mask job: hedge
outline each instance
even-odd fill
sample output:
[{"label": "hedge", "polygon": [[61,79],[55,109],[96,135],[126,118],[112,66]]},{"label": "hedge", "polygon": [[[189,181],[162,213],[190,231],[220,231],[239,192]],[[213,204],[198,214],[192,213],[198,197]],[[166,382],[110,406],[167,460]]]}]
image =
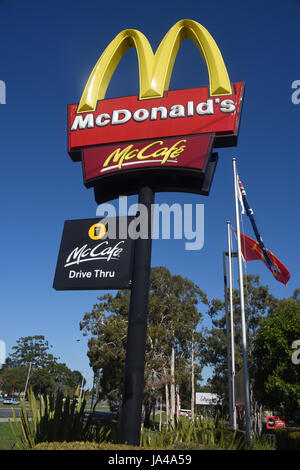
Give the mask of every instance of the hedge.
[{"label": "hedge", "polygon": [[126,445],[107,443],[85,442],[81,441],[67,442],[46,442],[40,443],[35,446],[33,450],[117,450],[136,450],[140,448],[133,446]]},{"label": "hedge", "polygon": [[140,451],[145,450],[147,451],[152,450],[217,450],[221,450],[214,446],[204,446],[204,445],[191,442],[192,443],[178,443],[170,446],[164,447],[138,447],[122,444],[103,443],[87,442],[46,442],[37,444],[32,450],[42,451],[43,450],[56,450],[60,451],[65,450],[72,450],[70,451],[79,450],[79,451],[84,450],[90,451],[93,450],[111,450],[115,451],[130,450],[136,450]]},{"label": "hedge", "polygon": [[300,450],[300,432],[299,428],[286,428],[284,429],[277,429],[275,430],[276,442],[276,446],[277,450]]}]

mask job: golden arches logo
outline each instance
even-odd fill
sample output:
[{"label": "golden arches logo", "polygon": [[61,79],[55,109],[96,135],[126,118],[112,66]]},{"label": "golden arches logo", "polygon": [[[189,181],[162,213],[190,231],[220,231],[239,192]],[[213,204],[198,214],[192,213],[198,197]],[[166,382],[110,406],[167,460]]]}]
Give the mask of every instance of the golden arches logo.
[{"label": "golden arches logo", "polygon": [[134,47],[137,52],[139,67],[140,99],[160,98],[169,87],[170,79],[177,54],[183,40],[187,38],[191,39],[202,55],[207,67],[209,77],[210,91],[210,96],[232,95],[232,89],[225,65],[219,49],[212,36],[202,25],[195,21],[186,19],[178,21],[167,33],[161,42],[155,55],[147,39],[141,32],[131,29],[124,30],[117,35],[107,47],[96,64],[88,80],[80,101],[77,112],[81,113],[91,111],[95,111],[98,100],[104,99],[108,85],[121,59],[127,50]]}]

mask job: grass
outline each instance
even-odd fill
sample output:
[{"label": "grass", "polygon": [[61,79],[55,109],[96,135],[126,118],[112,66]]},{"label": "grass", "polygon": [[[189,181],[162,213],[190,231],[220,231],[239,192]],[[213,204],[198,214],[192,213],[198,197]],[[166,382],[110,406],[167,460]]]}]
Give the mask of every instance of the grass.
[{"label": "grass", "polygon": [[1,422],[0,425],[0,450],[14,450],[15,448],[16,440],[11,430],[10,426],[8,422]]}]

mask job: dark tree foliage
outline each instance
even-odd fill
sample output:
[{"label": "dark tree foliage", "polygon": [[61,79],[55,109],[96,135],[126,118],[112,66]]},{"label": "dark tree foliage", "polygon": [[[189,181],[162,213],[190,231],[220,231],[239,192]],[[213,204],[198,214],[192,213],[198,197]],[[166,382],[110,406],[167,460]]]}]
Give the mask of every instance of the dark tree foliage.
[{"label": "dark tree foliage", "polygon": [[[147,334],[145,380],[145,403],[153,402],[157,392],[162,390],[165,384],[170,382],[170,356],[172,346],[176,351],[176,380],[178,385],[186,384],[186,377],[189,372],[190,348],[193,335],[201,320],[202,314],[199,310],[200,304],[207,304],[207,300],[205,295],[198,286],[191,281],[178,275],[172,275],[168,269],[163,267],[159,267],[151,269]],[[88,355],[92,369],[101,371],[101,386],[100,397],[106,397],[112,402],[120,400],[123,388],[123,378],[127,332],[127,322],[130,298],[130,291],[117,291],[115,296],[108,294],[98,298],[99,303],[95,304],[91,312],[85,314],[80,326],[85,335],[89,335],[88,348]],[[196,336],[196,354],[199,354],[199,346],[202,335],[198,332]],[[189,387],[185,385],[182,389],[190,393]],[[200,371],[198,367],[196,376],[200,377]]]}]

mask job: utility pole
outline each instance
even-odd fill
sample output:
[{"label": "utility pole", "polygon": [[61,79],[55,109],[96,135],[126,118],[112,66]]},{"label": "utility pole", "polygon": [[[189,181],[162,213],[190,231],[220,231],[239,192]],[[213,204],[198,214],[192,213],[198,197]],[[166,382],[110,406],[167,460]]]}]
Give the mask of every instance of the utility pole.
[{"label": "utility pole", "polygon": [[83,375],[82,374],[82,379],[81,383],[80,392],[79,401],[81,399],[82,395],[84,380],[85,380]]},{"label": "utility pole", "polygon": [[28,384],[29,379],[32,365],[32,362],[29,362],[29,366],[26,382],[24,392],[24,401],[26,397],[26,395]]},{"label": "utility pole", "polygon": [[191,364],[191,369],[192,367],[191,374],[191,381],[192,379],[191,386],[192,390],[191,395],[191,418],[193,422],[195,418],[195,379],[194,374],[195,376],[194,363],[194,334],[193,332],[192,339]]}]

